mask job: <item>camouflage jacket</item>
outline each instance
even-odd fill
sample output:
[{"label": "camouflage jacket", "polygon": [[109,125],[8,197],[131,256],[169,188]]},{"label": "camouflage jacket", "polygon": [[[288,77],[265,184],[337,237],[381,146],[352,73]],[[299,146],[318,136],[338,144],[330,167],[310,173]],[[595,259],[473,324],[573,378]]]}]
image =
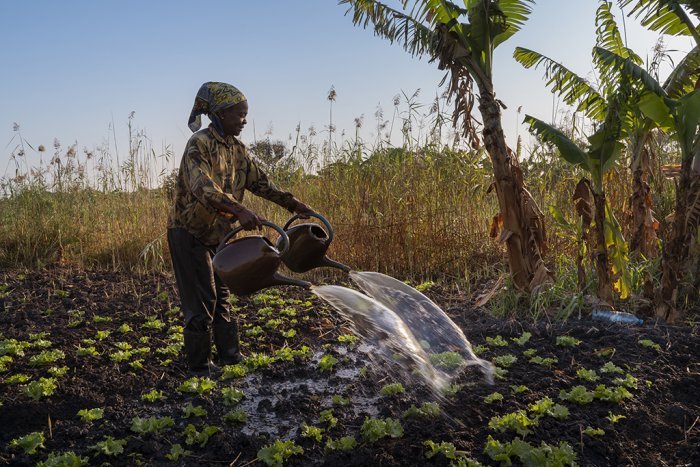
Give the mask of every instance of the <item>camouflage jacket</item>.
[{"label": "camouflage jacket", "polygon": [[273,184],[251,158],[244,144],[234,137],[230,136],[223,138],[210,124],[209,128],[196,132],[189,140],[184,151],[175,188],[174,202],[169,214],[168,228],[183,227],[206,245],[216,245],[231,228],[232,219],[213,206],[220,204],[232,206],[242,202],[246,189],[291,211],[295,203],[294,196],[290,193],[281,191]]}]

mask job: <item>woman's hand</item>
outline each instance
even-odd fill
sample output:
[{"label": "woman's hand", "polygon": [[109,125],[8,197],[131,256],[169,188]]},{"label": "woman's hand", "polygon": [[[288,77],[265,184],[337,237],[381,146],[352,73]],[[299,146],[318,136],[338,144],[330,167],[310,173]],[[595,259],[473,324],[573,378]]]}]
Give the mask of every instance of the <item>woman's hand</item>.
[{"label": "woman's hand", "polygon": [[262,228],[262,222],[264,219],[260,217],[253,212],[249,210],[241,205],[238,205],[234,211],[234,215],[237,219],[240,225],[246,230],[253,230],[257,228],[258,230]]},{"label": "woman's hand", "polygon": [[296,199],[296,204],[293,209],[293,213],[301,215],[299,217],[303,219],[309,218],[308,214],[313,214],[315,211],[311,208],[302,202],[297,200]]}]

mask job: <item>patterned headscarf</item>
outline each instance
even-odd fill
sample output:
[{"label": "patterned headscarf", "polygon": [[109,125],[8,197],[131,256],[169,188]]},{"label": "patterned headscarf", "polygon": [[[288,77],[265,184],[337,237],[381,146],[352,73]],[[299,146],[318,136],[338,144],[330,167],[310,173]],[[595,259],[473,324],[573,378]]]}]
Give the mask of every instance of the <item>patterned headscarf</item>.
[{"label": "patterned headscarf", "polygon": [[217,131],[223,134],[223,130],[219,119],[215,113],[246,100],[246,98],[240,90],[230,84],[218,82],[206,82],[200,88],[196,96],[195,101],[188,122],[189,128],[194,132],[198,131],[201,127],[201,114],[207,114]]}]

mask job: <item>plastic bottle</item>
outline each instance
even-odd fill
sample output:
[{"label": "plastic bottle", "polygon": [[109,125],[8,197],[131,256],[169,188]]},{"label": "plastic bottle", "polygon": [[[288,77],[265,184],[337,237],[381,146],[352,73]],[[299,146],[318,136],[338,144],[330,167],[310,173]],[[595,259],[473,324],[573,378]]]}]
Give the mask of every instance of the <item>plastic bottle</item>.
[{"label": "plastic bottle", "polygon": [[641,325],[643,324],[643,320],[630,313],[598,308],[593,310],[591,315],[593,319],[624,324]]}]

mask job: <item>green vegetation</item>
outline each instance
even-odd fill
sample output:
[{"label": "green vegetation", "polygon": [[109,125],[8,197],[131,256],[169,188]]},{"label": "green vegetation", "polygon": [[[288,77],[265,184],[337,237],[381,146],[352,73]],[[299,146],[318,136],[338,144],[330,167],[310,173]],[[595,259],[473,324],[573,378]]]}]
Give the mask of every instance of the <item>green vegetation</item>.
[{"label": "green vegetation", "polygon": [[360,434],[364,440],[371,443],[375,442],[384,437],[399,438],[403,436],[403,428],[400,421],[389,417],[382,419],[377,419],[366,417],[360,429]]},{"label": "green vegetation", "polygon": [[391,383],[383,386],[380,390],[380,394],[383,396],[387,396],[399,394],[403,394],[405,391],[405,389],[401,383]]},{"label": "green vegetation", "polygon": [[92,409],[83,409],[79,410],[77,414],[83,422],[91,422],[97,420],[102,419],[104,415],[104,409],[100,408],[96,408]]},{"label": "green vegetation", "polygon": [[21,450],[25,454],[31,455],[36,453],[37,449],[44,448],[43,444],[45,440],[43,432],[32,432],[20,438],[12,439],[9,444],[10,448],[17,450]]},{"label": "green vegetation", "polygon": [[257,459],[269,466],[274,467],[281,467],[287,459],[294,455],[300,455],[304,453],[304,449],[300,446],[297,446],[293,440],[285,441],[283,442],[277,438],[272,444],[265,446],[258,451],[257,455]]}]

